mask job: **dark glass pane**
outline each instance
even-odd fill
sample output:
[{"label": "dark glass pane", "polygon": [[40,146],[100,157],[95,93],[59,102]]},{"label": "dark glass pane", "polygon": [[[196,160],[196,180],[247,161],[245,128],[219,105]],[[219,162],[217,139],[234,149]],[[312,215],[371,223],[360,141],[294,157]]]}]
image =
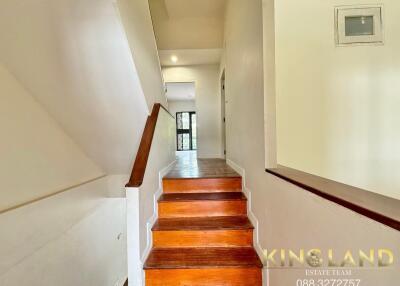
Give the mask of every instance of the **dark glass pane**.
[{"label": "dark glass pane", "polygon": [[348,16],[350,17],[345,17],[345,35],[348,36],[358,36],[373,35],[374,33],[374,20],[373,16]]}]

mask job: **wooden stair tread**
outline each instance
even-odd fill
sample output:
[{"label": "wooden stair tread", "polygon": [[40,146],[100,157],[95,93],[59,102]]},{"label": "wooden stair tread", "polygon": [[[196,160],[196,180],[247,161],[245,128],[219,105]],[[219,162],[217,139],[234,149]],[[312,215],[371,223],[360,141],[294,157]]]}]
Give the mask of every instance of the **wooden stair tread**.
[{"label": "wooden stair tread", "polygon": [[145,269],[189,269],[212,268],[262,268],[262,264],[253,247],[224,247],[214,248],[208,247],[206,248],[153,248],[144,266]]},{"label": "wooden stair tread", "polygon": [[185,230],[231,230],[250,229],[254,228],[247,216],[227,216],[225,217],[209,217],[175,218],[171,218],[165,219],[161,218],[157,220],[152,229],[154,231],[162,231]]},{"label": "wooden stair tread", "polygon": [[180,201],[180,202],[191,201],[224,201],[243,200],[247,200],[245,196],[242,192],[224,192],[220,193],[174,193],[162,194],[158,202],[171,202],[171,201],[175,202]]}]

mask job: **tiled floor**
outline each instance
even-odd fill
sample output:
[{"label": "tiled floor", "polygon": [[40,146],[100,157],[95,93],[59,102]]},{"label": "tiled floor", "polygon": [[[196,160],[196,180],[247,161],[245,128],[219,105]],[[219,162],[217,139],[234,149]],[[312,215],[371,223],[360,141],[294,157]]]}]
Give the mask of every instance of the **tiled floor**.
[{"label": "tiled floor", "polygon": [[227,165],[225,159],[197,159],[197,151],[178,151],[177,154],[177,162],[173,168],[166,176],[168,178],[210,178],[233,177],[239,177],[240,175]]}]

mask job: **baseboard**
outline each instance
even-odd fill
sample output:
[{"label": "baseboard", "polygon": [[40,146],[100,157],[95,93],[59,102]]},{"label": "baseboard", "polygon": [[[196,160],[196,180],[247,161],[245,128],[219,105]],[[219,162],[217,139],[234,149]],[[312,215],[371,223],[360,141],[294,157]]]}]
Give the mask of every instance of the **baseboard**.
[{"label": "baseboard", "polygon": [[214,159],[216,158],[223,159],[225,158],[224,155],[220,154],[210,154],[202,155],[198,154],[198,158],[201,159]]},{"label": "baseboard", "polygon": [[253,239],[254,243],[254,247],[256,251],[260,257],[261,259],[263,256],[263,251],[261,246],[259,242],[259,222],[257,218],[252,210],[252,194],[251,190],[247,187],[246,182],[246,180],[245,169],[241,167],[230,159],[226,159],[227,164],[232,168],[238,173],[241,175],[242,179],[243,192],[247,198],[247,203],[248,215],[249,219],[253,225],[254,227],[254,237]]},{"label": "baseboard", "polygon": [[[146,234],[147,240],[146,247],[141,257],[141,262],[142,266],[143,266],[152,248],[153,243],[152,238],[152,232],[151,230],[155,222],[157,221],[158,217],[158,206],[157,202],[163,191],[162,186],[162,179],[172,168],[176,161],[174,161],[160,171],[159,172],[159,185],[157,191],[154,193],[153,198],[153,213],[151,217],[147,220],[146,225]],[[143,286],[145,281],[144,276],[144,271],[142,271],[142,276]]]}]

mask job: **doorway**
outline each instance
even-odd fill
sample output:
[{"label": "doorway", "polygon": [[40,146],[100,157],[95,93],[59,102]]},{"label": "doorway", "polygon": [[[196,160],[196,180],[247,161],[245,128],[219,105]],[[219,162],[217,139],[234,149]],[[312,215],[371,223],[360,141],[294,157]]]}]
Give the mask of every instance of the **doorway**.
[{"label": "doorway", "polygon": [[222,152],[223,158],[226,158],[226,108],[225,89],[225,69],[222,74],[220,83],[221,91],[221,132],[222,148]]},{"label": "doorway", "polygon": [[197,149],[197,123],[196,112],[176,112],[176,124],[177,130],[176,128],[177,140],[177,151],[191,151]]},{"label": "doorway", "polygon": [[177,155],[183,151],[195,153],[198,148],[197,116],[197,112],[195,98],[195,82],[166,82],[166,94],[170,112],[175,117],[176,123],[176,145]]}]

